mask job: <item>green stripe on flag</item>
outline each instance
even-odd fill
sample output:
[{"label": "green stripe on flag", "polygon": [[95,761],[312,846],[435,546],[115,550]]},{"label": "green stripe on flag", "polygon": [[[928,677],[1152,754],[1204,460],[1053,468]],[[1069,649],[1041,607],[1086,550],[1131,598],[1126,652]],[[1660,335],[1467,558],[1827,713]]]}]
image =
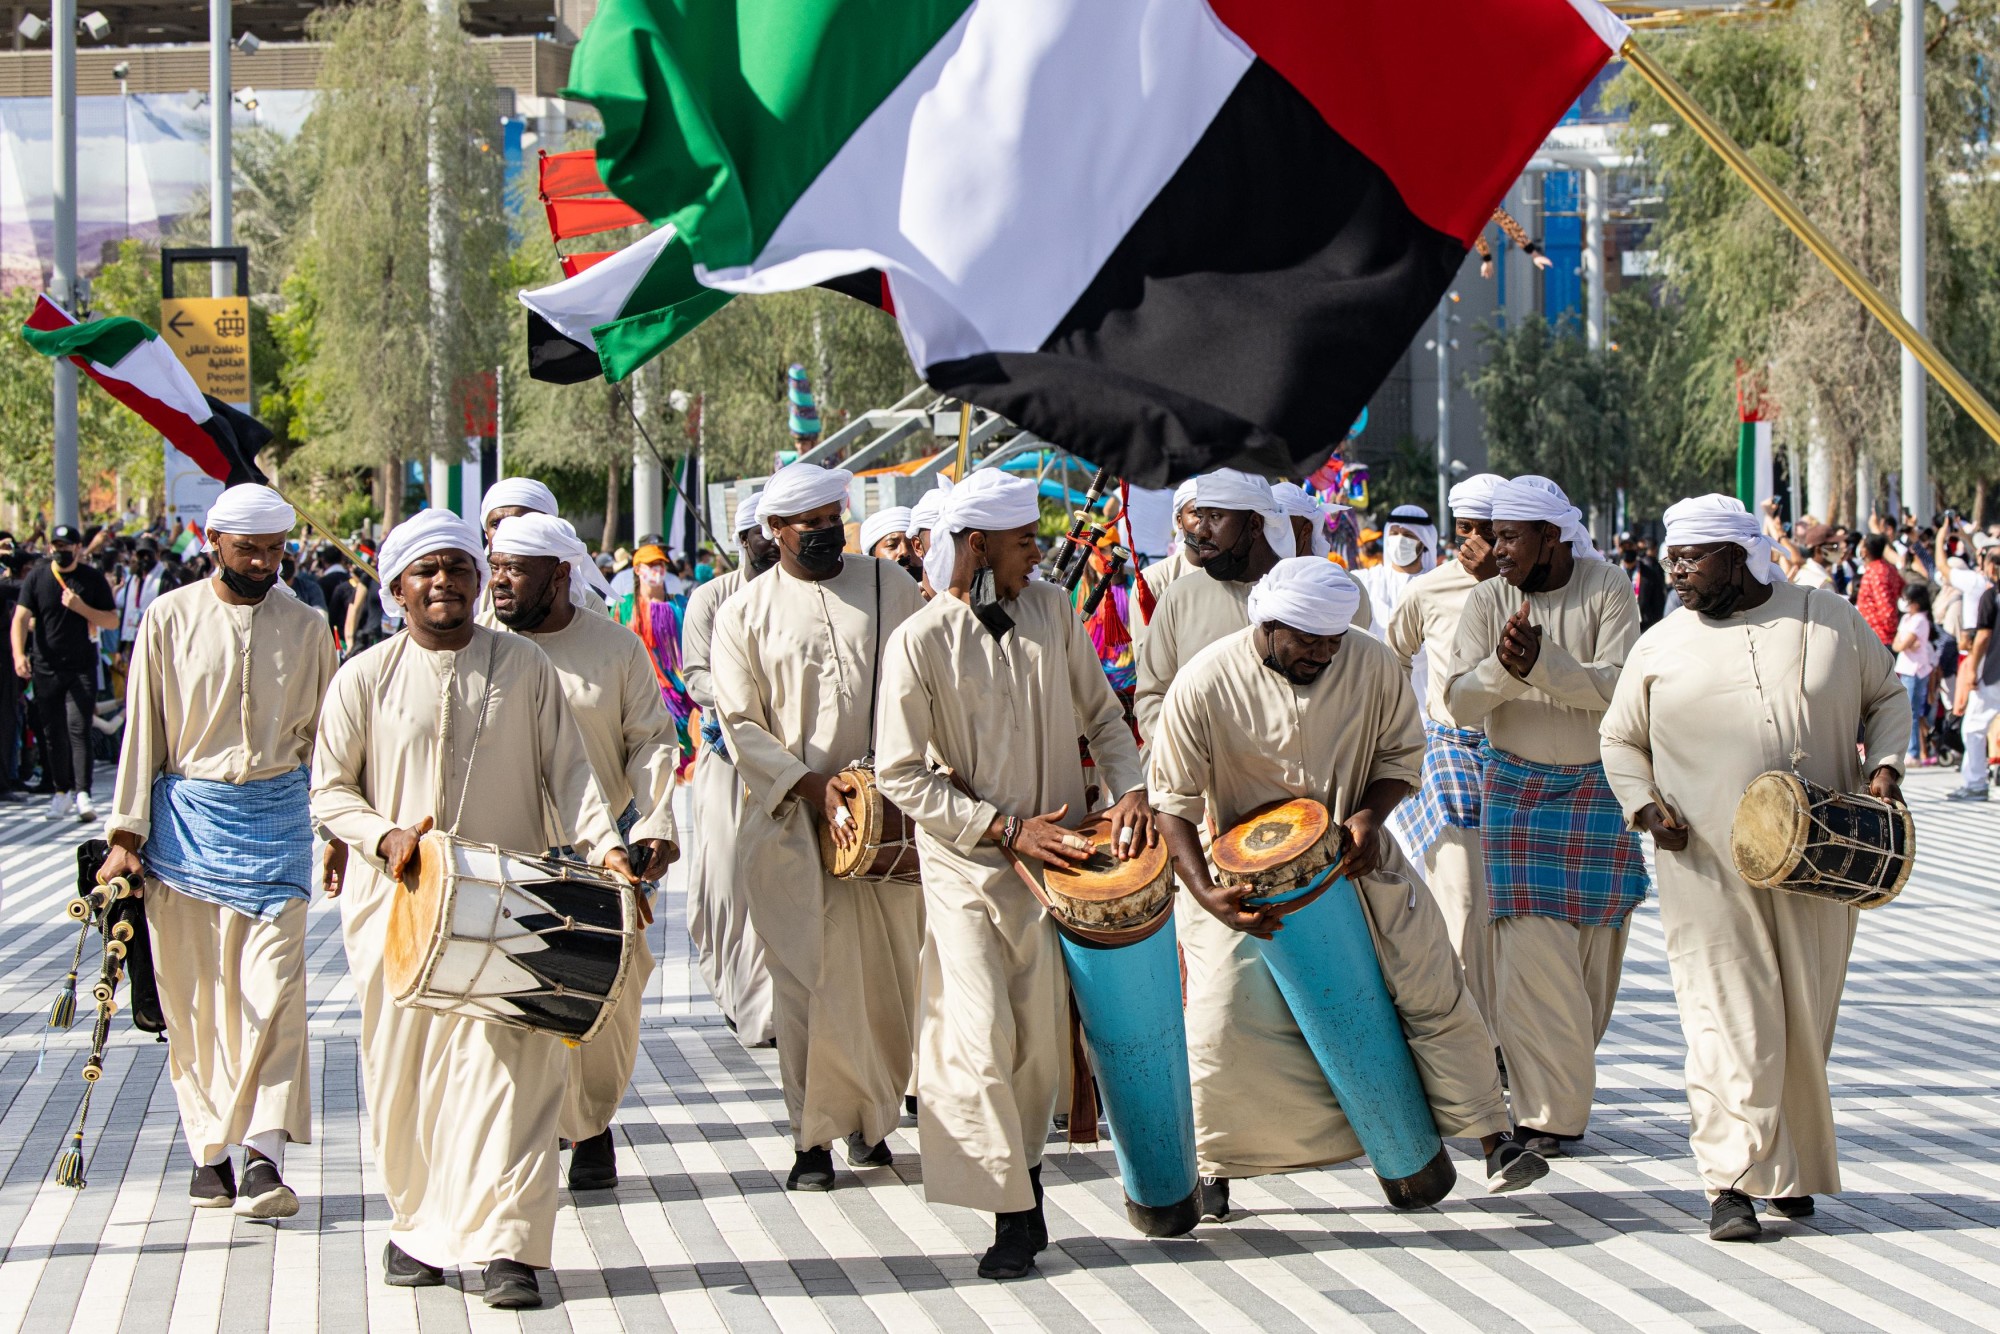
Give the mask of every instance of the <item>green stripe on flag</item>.
[{"label": "green stripe on flag", "polygon": [[80,322],[53,330],[22,329],[22,336],[38,352],[48,357],[79,356],[102,367],[115,366],[135,348],[158,337],[156,332],[140,321],[127,317],[112,317],[100,320]]},{"label": "green stripe on flag", "polygon": [[[683,300],[593,327],[591,332],[605,376],[610,381],[620,381],[684,337],[731,300],[734,294],[696,286],[696,293]],[[637,301],[627,303],[628,310],[637,307]]]},{"label": "green stripe on flag", "polygon": [[971,0],[603,0],[576,50],[565,95],[594,104],[606,125],[596,147],[600,170],[611,191],[651,219],[676,225],[700,264],[713,271],[751,264],[796,201],[853,134],[970,7]]}]

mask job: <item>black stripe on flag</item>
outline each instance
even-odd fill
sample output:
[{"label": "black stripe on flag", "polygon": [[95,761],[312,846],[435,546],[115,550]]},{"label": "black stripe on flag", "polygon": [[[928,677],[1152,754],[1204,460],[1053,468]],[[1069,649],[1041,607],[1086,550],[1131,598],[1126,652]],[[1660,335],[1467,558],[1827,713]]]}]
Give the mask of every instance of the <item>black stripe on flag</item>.
[{"label": "black stripe on flag", "polygon": [[528,369],[532,379],[553,384],[576,384],[602,377],[603,369],[596,351],[561,334],[541,315],[532,309],[527,312]]},{"label": "black stripe on flag", "polygon": [[1038,351],[992,353],[931,365],[925,377],[938,392],[971,400],[1141,486],[1162,487],[1217,466],[1233,466],[1274,476],[1303,477],[1327,458],[1403,354],[1459,271],[1467,247],[1416,218],[1383,170],[1333,130],[1314,106],[1260,60],[1252,65],[1196,146]]}]

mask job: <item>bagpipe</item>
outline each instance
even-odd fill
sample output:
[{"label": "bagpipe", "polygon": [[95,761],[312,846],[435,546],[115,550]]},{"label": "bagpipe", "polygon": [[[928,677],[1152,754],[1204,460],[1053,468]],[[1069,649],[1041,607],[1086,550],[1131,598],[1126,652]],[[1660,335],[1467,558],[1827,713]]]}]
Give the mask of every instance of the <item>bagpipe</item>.
[{"label": "bagpipe", "polygon": [[66,906],[67,917],[80,924],[71,966],[53,1004],[48,1023],[52,1030],[68,1030],[77,1018],[77,984],[93,929],[101,940],[101,955],[91,993],[96,1010],[89,1052],[81,1073],[86,1086],[69,1144],[54,1164],[56,1184],[75,1189],[84,1188],[84,1132],[92,1094],[102,1076],[112,1016],[118,1011],[118,988],[129,979],[129,1001],[133,1026],[143,1032],[163,1034],[165,1026],[157,991],[143,901],[128,880],[119,877],[101,885],[96,880],[110,849],[104,840],[91,838],[78,847],[76,895]]},{"label": "bagpipe", "polygon": [[[1115,521],[1100,521],[1093,513],[1114,480],[1108,468],[1099,467],[1081,506],[1074,512],[1071,524],[1054,553],[1053,580],[1072,596],[1089,572],[1091,555],[1103,549],[1103,540],[1113,529]],[[1086,621],[1092,616],[1107,593],[1116,585],[1132,555],[1126,547],[1115,543],[1104,551],[1107,567],[1103,575],[1095,580],[1079,610],[1080,617]]]}]

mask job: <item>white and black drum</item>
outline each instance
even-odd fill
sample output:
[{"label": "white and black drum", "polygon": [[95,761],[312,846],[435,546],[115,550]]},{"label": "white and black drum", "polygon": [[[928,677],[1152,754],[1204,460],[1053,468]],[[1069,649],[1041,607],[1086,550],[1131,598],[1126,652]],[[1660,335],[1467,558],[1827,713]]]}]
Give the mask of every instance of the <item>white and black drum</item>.
[{"label": "white and black drum", "polygon": [[1910,876],[1914,855],[1914,828],[1908,808],[1866,795],[1834,792],[1788,772],[1770,771],[1753,780],[1740,800],[1731,831],[1731,853],[1738,872],[1754,887],[1813,895],[1859,908],[1873,908],[1888,903],[1900,893]]},{"label": "white and black drum", "polygon": [[433,831],[422,838],[413,884],[394,894],[384,958],[387,987],[396,1003],[555,1035],[578,1043],[590,1040],[611,1013],[626,981],[640,922],[636,891],[615,873],[578,862],[511,851]]},{"label": "white and black drum", "polygon": [[849,846],[842,848],[824,824],[819,825],[819,843],[824,868],[837,878],[860,881],[920,884],[919,856],[915,842],[916,824],[880,794],[871,762],[863,761],[842,771],[838,776],[856,790],[842,801],[856,838]]}]

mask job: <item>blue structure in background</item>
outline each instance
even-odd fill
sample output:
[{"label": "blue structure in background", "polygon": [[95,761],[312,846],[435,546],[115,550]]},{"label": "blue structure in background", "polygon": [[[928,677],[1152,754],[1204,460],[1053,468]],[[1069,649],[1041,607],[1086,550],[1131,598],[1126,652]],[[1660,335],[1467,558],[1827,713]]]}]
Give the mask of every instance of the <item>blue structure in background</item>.
[{"label": "blue structure in background", "polygon": [[1584,296],[1582,274],[1583,228],[1580,172],[1548,172],[1543,177],[1543,246],[1554,267],[1542,272],[1544,317],[1553,325],[1560,325],[1567,319],[1582,320]]}]

